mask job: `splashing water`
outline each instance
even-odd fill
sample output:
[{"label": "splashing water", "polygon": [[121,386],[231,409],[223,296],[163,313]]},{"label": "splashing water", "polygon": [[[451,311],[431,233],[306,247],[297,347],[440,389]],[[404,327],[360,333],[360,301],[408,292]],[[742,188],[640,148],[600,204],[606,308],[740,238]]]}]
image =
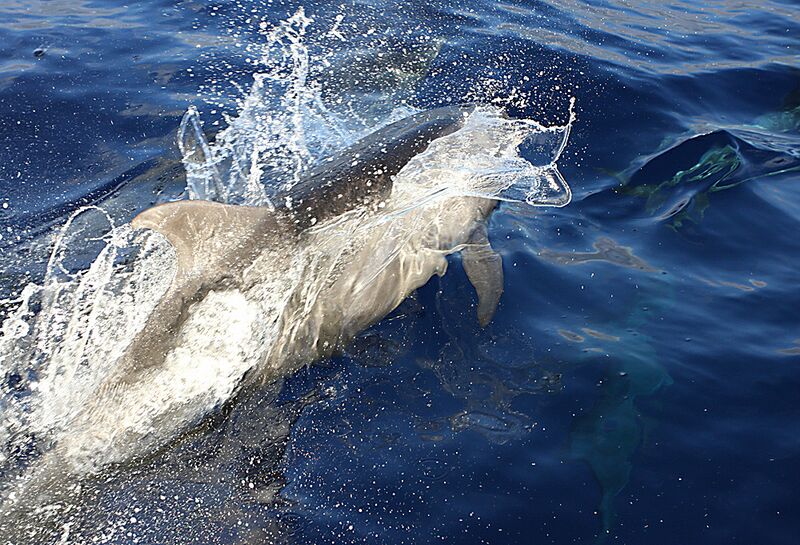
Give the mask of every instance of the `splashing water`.
[{"label": "splashing water", "polygon": [[[265,41],[256,64],[263,69],[254,75],[250,91],[239,103],[239,113],[211,144],[207,142],[197,109],[191,106],[181,124],[178,139],[187,173],[188,198],[258,206],[272,206],[268,193],[291,188],[311,166],[361,137],[396,120],[420,111],[402,104],[383,118],[371,118],[371,123],[338,115],[324,103],[320,82],[310,79],[319,69],[312,66],[309,49],[302,41],[311,22],[301,7],[294,15],[271,30],[261,29]],[[511,120],[504,117],[500,106],[486,106],[479,109],[448,150],[434,150],[428,153],[452,157],[451,161],[438,167],[482,183],[472,189],[474,195],[547,206],[564,206],[572,199],[568,186],[555,166],[566,146],[574,116],[574,99],[570,99],[570,119],[565,126],[546,127],[532,120]],[[529,148],[540,164],[535,165],[520,156],[519,146]],[[454,192],[463,195],[467,187],[453,187]],[[459,143],[465,139],[475,139],[470,147]],[[473,146],[482,152],[476,159]]]},{"label": "splashing water", "polygon": [[[158,273],[163,266],[169,266],[172,250],[159,238],[132,232],[129,226],[113,227],[104,238],[106,244],[87,270],[72,273],[65,267],[71,245],[78,247],[87,240],[83,231],[70,229],[87,215],[99,216],[104,223],[111,220],[99,207],[86,207],[75,212],[56,236],[52,255],[42,285],[30,284],[24,288],[15,311],[3,322],[0,340],[0,374],[18,377],[19,384],[4,393],[0,405],[6,436],[0,461],[7,460],[12,452],[25,451],[26,444],[37,438],[38,448],[43,449],[60,438],[75,415],[89,399],[108,372],[108,363],[117,360],[123,353],[131,332],[138,330],[168,285],[171,277]],[[122,263],[123,256],[129,253],[133,243],[138,247],[138,258]]]},{"label": "splashing water", "polygon": [[230,125],[218,134],[213,145],[207,143],[201,125],[198,111],[192,106],[181,123],[178,139],[187,172],[187,187],[190,198],[259,206],[272,206],[267,192],[271,189],[288,189],[298,181],[314,160],[334,149],[340,148],[353,137],[322,102],[319,84],[309,82],[310,53],[303,40],[310,21],[301,7],[294,15],[271,30],[260,29],[266,40],[257,53],[260,58],[254,63],[263,70],[255,73],[250,91],[239,103],[239,114],[228,121]]},{"label": "splashing water", "polygon": [[[459,131],[434,141],[425,152],[412,159],[395,178],[392,195],[384,209],[370,217],[355,211],[310,229],[310,243],[288,256],[282,248],[265,249],[261,261],[286,273],[266,275],[250,290],[213,292],[193,308],[162,368],[121,394],[114,407],[100,407],[107,430],[97,430],[97,422],[81,420],[81,412],[104,381],[115,374],[115,366],[171,282],[175,268],[175,253],[161,236],[134,231],[127,225],[100,229],[111,222],[100,207],[82,209],[72,216],[58,235],[43,283],[27,286],[3,325],[0,340],[0,374],[17,377],[14,386],[5,388],[0,399],[1,460],[11,474],[25,466],[30,452],[42,453],[84,432],[86,439],[63,447],[76,472],[89,472],[155,447],[234,396],[247,373],[267,379],[293,367],[280,368],[283,359],[307,364],[323,334],[323,318],[312,316],[328,287],[342,277],[361,243],[372,249],[357,265],[364,270],[353,293],[364,294],[406,253],[426,249],[415,238],[440,226],[448,199],[475,198],[522,202],[535,206],[564,206],[571,200],[570,188],[556,168],[574,121],[572,100],[568,124],[548,127],[531,120],[507,118],[499,106],[477,106]],[[272,30],[262,29],[265,42],[250,92],[240,101],[238,115],[209,143],[197,108],[189,108],[179,128],[178,141],[187,175],[188,198],[271,208],[273,195],[294,185],[310,167],[379,127],[415,111],[403,104],[369,124],[328,108],[320,82],[308,78],[318,67],[303,40],[312,21],[301,10]],[[89,240],[105,244],[88,269],[70,272],[68,252]],[[306,350],[298,350],[296,340],[307,336]],[[311,323],[309,331],[298,331],[298,323]],[[447,265],[443,255],[438,255],[441,273]],[[410,286],[415,271],[405,271]],[[106,231],[100,238],[90,233]]]}]

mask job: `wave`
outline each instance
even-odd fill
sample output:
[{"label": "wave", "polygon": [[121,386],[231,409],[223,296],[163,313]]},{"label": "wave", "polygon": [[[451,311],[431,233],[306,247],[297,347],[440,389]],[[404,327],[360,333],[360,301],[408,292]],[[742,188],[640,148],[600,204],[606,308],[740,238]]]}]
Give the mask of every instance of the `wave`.
[{"label": "wave", "polygon": [[613,221],[629,221],[644,220],[651,223],[665,224],[678,228],[686,222],[700,223],[714,194],[758,181],[776,183],[800,170],[800,156],[797,152],[797,139],[791,135],[766,133],[755,127],[718,128],[707,133],[687,137],[666,149],[636,162],[628,171],[615,175],[620,184],[586,197],[582,205],[591,215],[600,215]]}]

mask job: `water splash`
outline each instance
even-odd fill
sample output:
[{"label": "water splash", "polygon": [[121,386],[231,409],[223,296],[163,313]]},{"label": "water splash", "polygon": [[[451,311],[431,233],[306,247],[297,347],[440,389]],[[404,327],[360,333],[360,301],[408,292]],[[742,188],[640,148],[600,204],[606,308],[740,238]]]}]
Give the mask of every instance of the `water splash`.
[{"label": "water splash", "polygon": [[[330,107],[322,97],[331,91],[322,87],[326,67],[330,65],[330,52],[322,52],[320,66],[315,66],[305,39],[311,20],[301,7],[294,15],[271,30],[261,27],[264,43],[255,50],[259,57],[253,64],[258,68],[248,93],[239,102],[238,116],[228,118],[228,127],[217,134],[214,142],[207,142],[196,107],[190,107],[181,124],[178,139],[187,173],[188,197],[237,204],[272,206],[271,196],[294,185],[310,167],[368,133],[419,110],[400,104],[383,115],[364,120],[349,110],[343,115]],[[429,198],[457,195],[468,195],[525,203],[535,206],[564,206],[571,201],[571,190],[556,166],[566,146],[575,117],[575,98],[569,100],[569,119],[564,125],[544,126],[533,120],[505,118],[502,99],[478,108],[457,136],[438,140],[418,163],[405,169],[419,186],[436,176],[437,172],[419,176],[419,167],[429,168],[425,157],[447,158],[447,163],[437,165],[440,173],[446,171],[463,183],[430,188],[431,194],[421,197],[419,205]],[[333,96],[328,102],[342,103],[343,96]],[[475,140],[465,145],[464,140]]]},{"label": "water splash", "polygon": [[303,39],[311,21],[301,7],[294,15],[271,30],[264,24],[259,31],[265,40],[256,52],[259,58],[253,62],[257,68],[250,91],[239,102],[238,115],[227,119],[228,127],[218,133],[213,144],[207,142],[201,126],[197,108],[190,107],[181,124],[178,139],[188,174],[187,187],[190,198],[259,206],[272,206],[267,191],[290,188],[318,158],[352,140],[352,136],[322,102],[319,84],[309,81],[310,52]]},{"label": "water splash", "polygon": [[[23,290],[16,308],[3,323],[0,338],[0,376],[15,377],[13,384],[5,384],[0,401],[0,417],[5,433],[0,460],[14,459],[14,453],[32,453],[45,450],[67,432],[68,425],[109,372],[109,363],[118,359],[126,348],[131,333],[139,329],[171,279],[162,274],[164,264],[169,262],[172,251],[162,240],[142,233],[133,233],[129,226],[115,227],[106,212],[91,205],[73,213],[55,237],[53,249],[42,284],[28,284]],[[92,242],[102,242],[102,247],[87,269],[72,272],[74,249],[80,251]],[[134,243],[138,251],[136,259],[130,259]]]}]

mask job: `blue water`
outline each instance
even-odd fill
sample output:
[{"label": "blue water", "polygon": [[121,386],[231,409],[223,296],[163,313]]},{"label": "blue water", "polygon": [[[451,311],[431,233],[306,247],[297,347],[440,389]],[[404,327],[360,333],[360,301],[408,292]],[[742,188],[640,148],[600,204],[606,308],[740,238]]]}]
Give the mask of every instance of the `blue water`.
[{"label": "blue water", "polygon": [[[36,245],[81,206],[94,202],[123,222],[162,197],[179,195],[185,183],[175,147],[175,134],[186,107],[197,105],[210,133],[222,128],[253,77],[247,46],[263,41],[258,21],[273,27],[303,7],[312,20],[306,38],[312,57],[325,46],[332,65],[316,70],[326,100],[345,97],[361,117],[406,104],[420,109],[467,101],[502,101],[511,115],[553,124],[567,121],[569,98],[576,97],[577,119],[560,168],[573,190],[573,203],[561,209],[534,209],[505,203],[492,217],[488,235],[505,262],[505,291],[495,320],[483,330],[475,322],[473,294],[456,255],[446,276],[433,279],[385,320],[359,336],[343,355],[301,370],[285,381],[234,400],[203,422],[197,433],[112,476],[71,521],[68,539],[81,544],[100,536],[112,543],[462,543],[793,544],[800,533],[800,290],[800,18],[793,2],[490,2],[224,2],[0,1],[0,288],[5,299],[43,275],[48,253]],[[3,392],[12,391],[21,377],[4,376]],[[340,19],[341,39],[327,35]]]}]

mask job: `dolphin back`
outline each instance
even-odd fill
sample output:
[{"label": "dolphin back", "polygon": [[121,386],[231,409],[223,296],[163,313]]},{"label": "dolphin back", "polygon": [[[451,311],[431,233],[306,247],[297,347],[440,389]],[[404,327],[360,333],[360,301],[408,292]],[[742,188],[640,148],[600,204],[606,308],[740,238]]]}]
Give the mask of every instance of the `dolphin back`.
[{"label": "dolphin back", "polygon": [[471,106],[449,106],[422,112],[390,124],[372,133],[311,169],[300,181],[276,199],[289,215],[297,229],[301,230],[322,222],[357,207],[377,208],[389,197],[392,187],[392,179],[412,158],[426,150],[432,141],[461,129],[467,116],[475,108]]}]

